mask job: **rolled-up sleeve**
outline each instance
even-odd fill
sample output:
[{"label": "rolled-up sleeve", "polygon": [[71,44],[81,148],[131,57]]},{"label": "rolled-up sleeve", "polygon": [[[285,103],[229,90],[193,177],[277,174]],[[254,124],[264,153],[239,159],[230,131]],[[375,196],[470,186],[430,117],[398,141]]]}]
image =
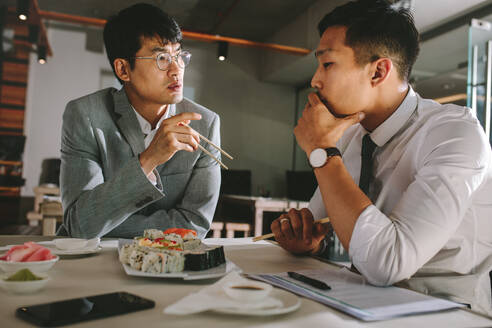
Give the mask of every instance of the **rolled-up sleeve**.
[{"label": "rolled-up sleeve", "polygon": [[490,162],[490,152],[484,148],[489,146],[484,134],[479,132],[474,122],[455,120],[429,130],[415,154],[416,172],[414,179],[403,193],[402,197],[388,215],[382,212],[374,205],[367,207],[360,215],[355,225],[350,242],[349,251],[352,262],[372,285],[389,285],[410,277],[441,250],[459,226],[472,201],[474,193],[483,182]]}]

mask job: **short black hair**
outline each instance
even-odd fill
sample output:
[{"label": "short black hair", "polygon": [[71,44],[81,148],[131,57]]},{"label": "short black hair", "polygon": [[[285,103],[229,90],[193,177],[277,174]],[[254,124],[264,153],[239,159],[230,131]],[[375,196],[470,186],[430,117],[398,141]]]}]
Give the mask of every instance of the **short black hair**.
[{"label": "short black hair", "polygon": [[408,9],[401,8],[395,9],[387,0],[358,0],[338,7],[328,14],[319,22],[318,27],[321,36],[327,28],[334,26],[342,26],[347,27],[345,44],[354,50],[356,60],[359,65],[364,65],[383,57],[391,58],[402,80],[408,81],[411,71],[419,52],[419,34],[415,26],[412,14]]},{"label": "short black hair", "polygon": [[103,34],[107,55],[114,73],[120,82],[123,83],[117,76],[114,70],[113,63],[116,58],[122,58],[128,60],[132,69],[135,63],[135,55],[141,47],[141,37],[160,37],[164,43],[182,43],[182,35],[180,27],[173,18],[156,6],[144,3],[139,3],[120,11],[117,15],[110,17],[105,25]]}]

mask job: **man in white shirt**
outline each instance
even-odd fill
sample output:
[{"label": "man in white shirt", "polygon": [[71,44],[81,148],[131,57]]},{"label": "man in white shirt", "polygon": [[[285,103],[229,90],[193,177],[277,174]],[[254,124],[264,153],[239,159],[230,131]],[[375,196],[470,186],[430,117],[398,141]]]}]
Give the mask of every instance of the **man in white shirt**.
[{"label": "man in white shirt", "polygon": [[[395,10],[384,0],[368,1],[361,0],[338,7],[321,21],[318,26],[321,37],[316,53],[319,64],[311,83],[319,92],[308,95],[308,103],[294,131],[298,143],[308,156],[319,185],[307,209],[299,211],[293,209],[273,222],[271,227],[276,239],[286,250],[298,254],[320,254],[324,252],[327,227],[312,221],[329,216],[335,232],[359,272],[372,284],[383,286],[398,283],[425,293],[442,296],[470,305],[473,310],[492,315],[490,273],[492,265],[492,156],[489,143],[478,121],[467,108],[441,104],[420,98],[408,84],[408,78],[419,51],[418,36],[411,14],[404,10]],[[363,145],[373,144],[373,154],[363,151],[370,161],[362,164],[361,153]]]}]

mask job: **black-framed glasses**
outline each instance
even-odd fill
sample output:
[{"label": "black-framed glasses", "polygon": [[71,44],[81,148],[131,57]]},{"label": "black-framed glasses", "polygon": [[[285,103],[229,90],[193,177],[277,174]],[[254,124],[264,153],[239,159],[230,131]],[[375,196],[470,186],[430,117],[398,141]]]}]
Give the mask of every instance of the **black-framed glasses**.
[{"label": "black-framed glasses", "polygon": [[173,56],[170,54],[165,52],[159,53],[155,56],[149,57],[132,57],[138,59],[155,59],[158,68],[164,71],[168,70],[173,60],[174,59],[180,68],[184,68],[190,63],[191,57],[191,53],[187,51],[182,51],[178,54]]}]

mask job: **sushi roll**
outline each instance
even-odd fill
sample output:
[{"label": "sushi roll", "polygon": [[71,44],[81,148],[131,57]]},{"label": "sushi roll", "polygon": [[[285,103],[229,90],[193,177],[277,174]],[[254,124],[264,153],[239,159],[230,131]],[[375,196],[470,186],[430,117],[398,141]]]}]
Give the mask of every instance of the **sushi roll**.
[{"label": "sushi roll", "polygon": [[177,234],[173,233],[165,233],[164,235],[164,239],[168,241],[174,241],[180,245],[184,244],[183,243],[183,240],[181,236]]},{"label": "sushi roll", "polygon": [[142,262],[141,271],[151,273],[160,273],[162,272],[163,262],[165,263],[167,255],[153,252],[150,252],[144,256]]},{"label": "sushi roll", "polygon": [[124,263],[125,264],[129,264],[130,262],[130,257],[131,253],[133,250],[133,245],[129,244],[127,244],[120,248],[119,257],[120,262]]},{"label": "sushi roll", "polygon": [[119,258],[120,262],[128,265],[135,270],[151,273],[170,273],[181,272],[185,270],[195,271],[206,270],[220,265],[226,263],[223,246],[211,246],[203,244],[197,236],[195,231],[187,229],[175,228],[171,228],[163,232],[156,229],[148,229],[144,231],[144,236],[135,238],[132,244],[125,245],[120,249]]},{"label": "sushi roll", "polygon": [[165,272],[172,273],[178,272],[182,272],[184,270],[185,264],[185,256],[181,253],[183,252],[172,252],[174,253],[168,255],[167,258],[166,265],[164,266]]},{"label": "sushi roll", "polygon": [[146,252],[140,250],[134,249],[133,250],[130,255],[129,261],[129,265],[134,269],[137,270],[141,270],[142,265],[143,261],[143,258],[146,254]]},{"label": "sushi roll", "polygon": [[186,250],[193,250],[197,248],[202,244],[200,239],[190,239],[188,240],[184,240],[183,243],[183,249]]},{"label": "sushi roll", "polygon": [[185,263],[185,270],[198,271],[202,270],[206,270],[220,265],[225,263],[225,257],[224,253],[223,246],[212,246],[207,249],[203,250],[192,251],[185,255],[186,260]]},{"label": "sushi roll", "polygon": [[156,229],[145,229],[144,232],[143,236],[144,238],[148,238],[153,240],[158,238],[162,238],[164,237],[164,233],[160,230]]}]

